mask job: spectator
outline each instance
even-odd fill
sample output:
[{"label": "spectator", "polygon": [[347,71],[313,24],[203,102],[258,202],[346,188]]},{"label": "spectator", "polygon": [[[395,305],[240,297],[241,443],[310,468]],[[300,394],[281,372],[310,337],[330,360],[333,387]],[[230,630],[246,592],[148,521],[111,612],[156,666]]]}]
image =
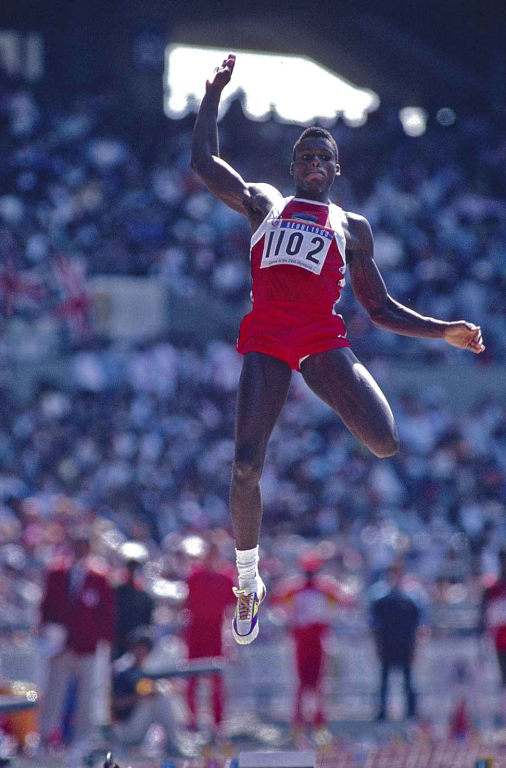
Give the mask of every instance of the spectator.
[{"label": "spectator", "polygon": [[376,720],[384,720],[387,716],[387,702],[389,675],[393,668],[400,668],[403,675],[408,718],[416,717],[416,695],[412,685],[412,667],[415,650],[417,633],[421,618],[420,609],[415,601],[402,587],[403,568],[397,562],[387,570],[388,586],[386,593],[373,600],[371,607],[372,627],[381,668],[380,705]]},{"label": "spectator", "polygon": [[[234,583],[228,571],[220,561],[218,545],[211,541],[202,564],[195,569],[188,579],[188,595],[185,607],[187,614],[186,639],[189,660],[211,657],[223,657],[223,621],[236,602],[232,589]],[[223,719],[225,699],[224,682],[220,673],[212,675],[212,698],[215,736],[219,736]],[[198,724],[197,711],[197,695],[199,678],[195,676],[188,680],[187,696],[191,719],[190,724],[191,729],[195,730]]]},{"label": "spectator", "polygon": [[51,659],[47,689],[44,696],[41,723],[42,737],[45,743],[61,739],[64,704],[69,684],[77,679],[77,699],[74,735],[76,742],[85,744],[93,732],[93,712],[97,705],[93,698],[93,681],[97,649],[105,644],[110,645],[113,639],[114,615],[113,591],[102,564],[90,557],[91,547],[90,534],[77,530],[72,539],[73,562],[66,562],[49,571],[41,611],[42,632],[48,623],[61,625],[66,632],[66,641],[63,650]]},{"label": "spectator", "polygon": [[316,729],[326,728],[327,720],[324,711],[324,693],[322,688],[325,662],[325,643],[336,617],[336,609],[341,604],[347,604],[337,580],[327,575],[318,575],[324,562],[316,551],[305,551],[299,559],[299,564],[302,574],[280,583],[272,597],[273,605],[279,605],[284,610],[288,627],[294,642],[297,676],[298,680],[293,723],[296,732],[305,726],[303,707],[305,694],[312,693],[316,700],[313,724]]},{"label": "spectator", "polygon": [[161,691],[155,682],[145,676],[144,664],[153,649],[153,642],[148,634],[139,632],[133,636],[130,642],[131,663],[127,667],[116,668],[113,673],[113,711],[114,719],[113,732],[115,737],[122,746],[138,745],[142,743],[151,725],[156,724],[161,725],[165,730],[167,739],[166,748],[167,753],[172,756],[183,756],[180,747],[177,720],[175,716],[172,695]]},{"label": "spectator", "polygon": [[140,568],[138,561],[134,559],[129,559],[126,564],[126,579],[123,583],[116,586],[114,590],[116,623],[115,628],[115,636],[113,652],[113,658],[115,659],[124,654],[128,648],[128,636],[138,627],[151,625],[154,606],[154,600],[146,590],[142,587],[141,582],[137,574]]},{"label": "spectator", "polygon": [[486,631],[491,634],[493,640],[498,663],[503,694],[503,709],[501,715],[502,721],[506,720],[506,549],[501,549],[498,554],[499,562],[499,572],[495,581],[484,590],[481,606],[481,612],[480,633]]}]

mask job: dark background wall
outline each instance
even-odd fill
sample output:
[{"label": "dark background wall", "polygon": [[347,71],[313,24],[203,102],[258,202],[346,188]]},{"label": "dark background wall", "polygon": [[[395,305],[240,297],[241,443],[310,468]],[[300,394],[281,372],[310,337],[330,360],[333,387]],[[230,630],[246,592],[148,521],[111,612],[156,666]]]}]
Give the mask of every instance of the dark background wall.
[{"label": "dark background wall", "polygon": [[359,85],[373,88],[387,101],[397,106],[415,105],[434,110],[447,105],[465,112],[487,109],[503,110],[506,99],[506,9],[494,0],[385,0],[381,4],[374,0],[320,0],[317,5],[296,0],[274,3],[270,0],[256,0],[253,7],[244,0],[199,1],[192,4],[181,0],[7,0],[0,9],[0,28],[42,31],[46,45],[46,61],[53,85],[64,93],[108,87],[119,89],[141,109],[161,110],[161,76],[163,69],[163,47],[169,39],[235,48],[245,47],[306,53],[315,57]]}]

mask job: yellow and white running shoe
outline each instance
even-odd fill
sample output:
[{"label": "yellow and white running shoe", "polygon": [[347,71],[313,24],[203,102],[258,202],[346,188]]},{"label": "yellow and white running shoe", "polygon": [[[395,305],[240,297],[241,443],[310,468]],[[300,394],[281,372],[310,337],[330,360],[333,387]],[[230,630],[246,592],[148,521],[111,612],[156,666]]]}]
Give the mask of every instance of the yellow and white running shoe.
[{"label": "yellow and white running shoe", "polygon": [[259,633],[258,610],[266,595],[266,589],[260,577],[258,577],[256,588],[252,591],[246,588],[240,589],[234,587],[233,591],[237,598],[237,604],[232,624],[232,631],[234,638],[238,644],[244,645],[253,642]]}]

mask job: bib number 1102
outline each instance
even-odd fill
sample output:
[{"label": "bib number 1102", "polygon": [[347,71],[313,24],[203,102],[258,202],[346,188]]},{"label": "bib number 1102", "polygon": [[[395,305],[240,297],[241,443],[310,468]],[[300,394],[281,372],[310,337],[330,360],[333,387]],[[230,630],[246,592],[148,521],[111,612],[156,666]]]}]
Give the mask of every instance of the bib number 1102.
[{"label": "bib number 1102", "polygon": [[316,231],[306,230],[302,231],[283,226],[279,228],[272,227],[266,234],[261,265],[262,268],[283,264],[298,266],[308,270],[316,274],[320,274],[333,238],[333,235],[320,229]]},{"label": "bib number 1102", "polygon": [[[271,255],[275,256],[279,256],[284,244],[284,253],[289,256],[297,256],[301,251],[304,240],[304,235],[300,232],[294,232],[288,233],[286,230],[282,229],[277,232],[271,231],[268,238],[267,246],[264,258],[268,259]],[[325,238],[316,235],[311,238],[310,242],[314,247],[306,253],[304,258],[308,261],[319,266],[320,260],[315,257],[322,252],[326,244]],[[273,243],[276,233],[278,237],[274,247]]]}]

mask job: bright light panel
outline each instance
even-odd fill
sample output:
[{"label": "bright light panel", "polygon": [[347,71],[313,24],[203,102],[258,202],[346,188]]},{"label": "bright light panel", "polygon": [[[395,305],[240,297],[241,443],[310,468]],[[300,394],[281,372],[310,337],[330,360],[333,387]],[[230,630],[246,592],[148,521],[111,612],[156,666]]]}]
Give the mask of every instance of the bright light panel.
[{"label": "bright light panel", "polygon": [[[273,116],[281,122],[306,126],[318,120],[322,125],[332,125],[341,114],[349,125],[363,125],[367,118],[367,114],[377,109],[380,103],[378,95],[369,90],[359,88],[309,58],[282,54],[235,51],[237,58],[232,79],[225,89],[221,100],[219,118],[223,116],[238,94],[242,95],[244,112],[250,119],[263,121]],[[212,78],[215,67],[228,57],[229,50],[172,44],[166,49],[166,68],[164,77],[165,95],[165,112],[169,118],[182,118],[192,111],[196,111],[205,92],[205,81]]]}]

